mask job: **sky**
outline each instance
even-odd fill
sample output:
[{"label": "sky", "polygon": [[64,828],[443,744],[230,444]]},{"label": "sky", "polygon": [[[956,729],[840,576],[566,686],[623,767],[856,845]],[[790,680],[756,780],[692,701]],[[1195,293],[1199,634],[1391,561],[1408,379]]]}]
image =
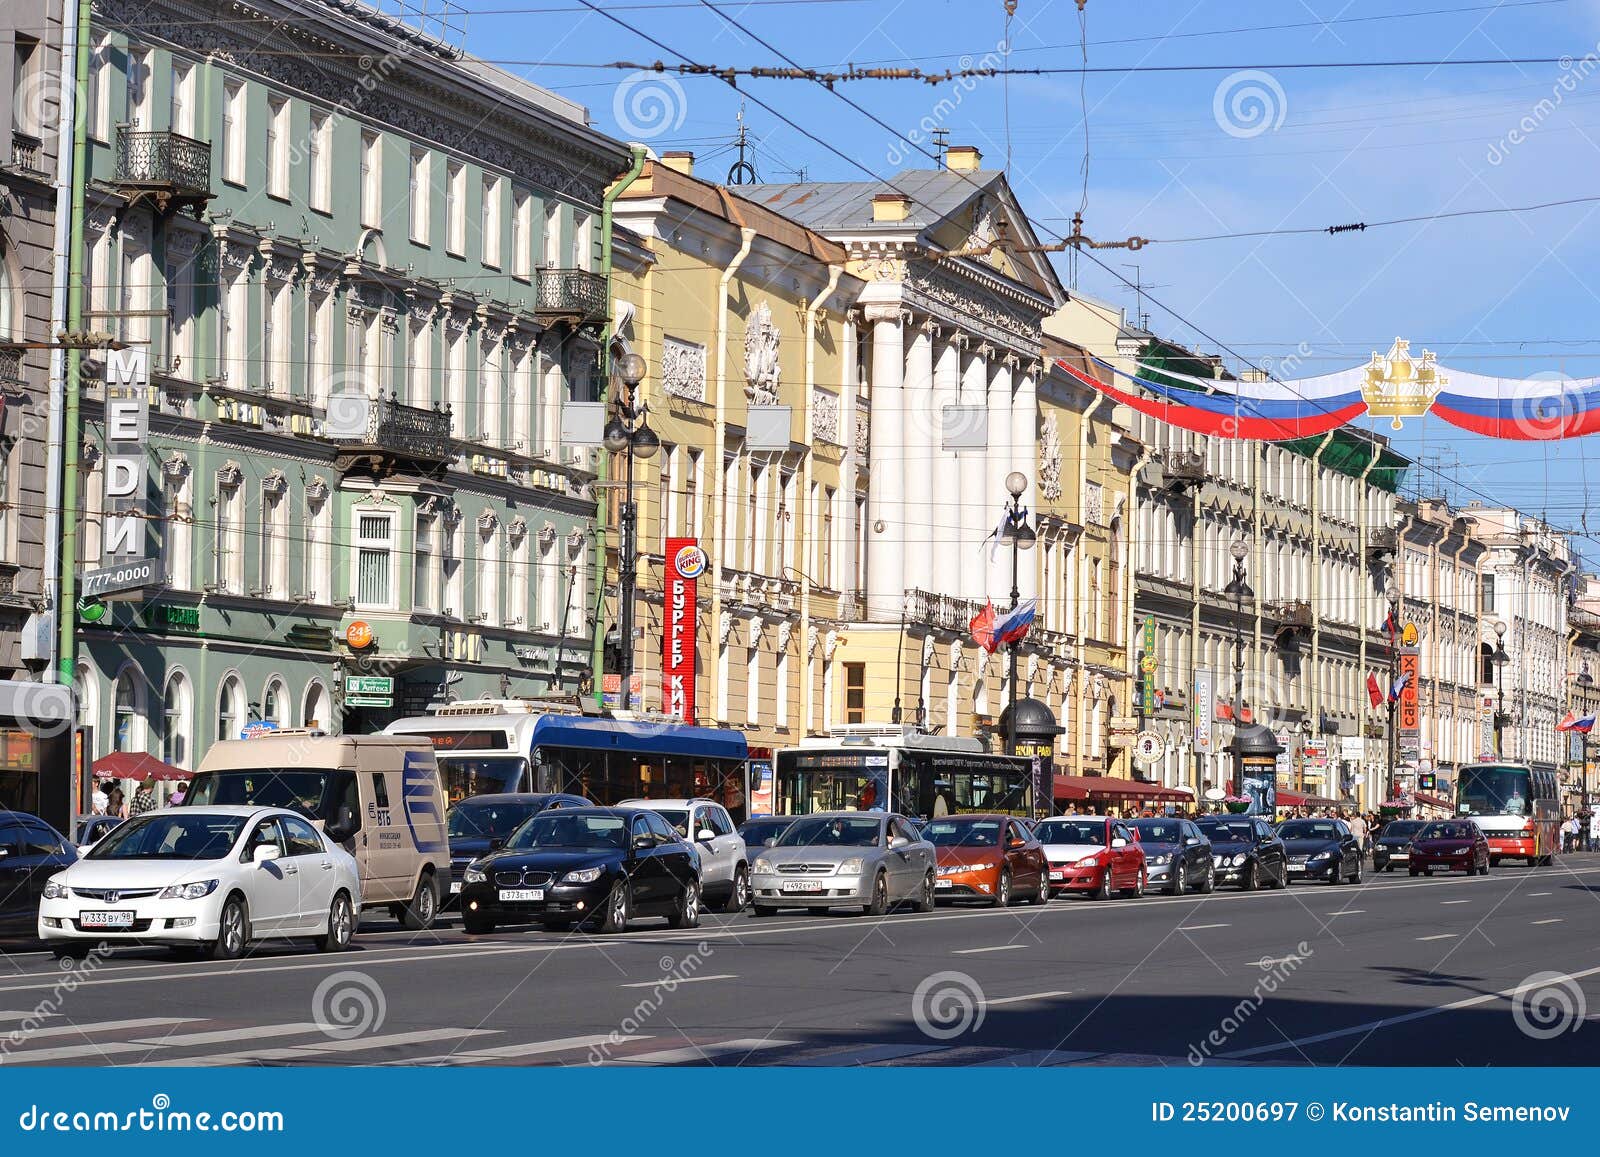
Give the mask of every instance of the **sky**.
[{"label": "sky", "polygon": [[[1111,274],[1087,261],[1057,261],[1064,282],[1134,312],[1135,294],[1119,277],[1143,282],[1150,329],[1189,346],[1294,379],[1358,364],[1403,336],[1447,366],[1507,377],[1599,378],[1600,200],[1544,209],[1441,218],[1437,214],[1513,208],[1600,194],[1600,0],[1086,0],[1081,26],[1076,0],[1017,0],[1008,31],[1004,0],[714,0],[721,15],[699,0],[594,0],[614,21],[574,0],[466,0],[465,48],[586,105],[600,130],[662,150],[695,150],[698,175],[720,177],[732,163],[741,102],[760,180],[859,180],[929,166],[927,129],[948,128],[951,143],[980,146],[986,167],[1002,167],[1044,240],[1068,232],[1080,206],[1091,238],[1152,238],[1140,251],[1098,249]],[[1420,462],[1413,474],[1422,491],[1513,505],[1580,536],[1579,551],[1600,558],[1600,512],[1588,516],[1590,487],[1600,490],[1600,451],[1589,439],[1528,444],[1478,438],[1433,419],[1409,420],[1397,434],[1385,418],[1364,420]],[[738,91],[721,80],[570,66],[615,61],[783,66],[782,54],[808,67],[1002,65],[1015,68],[1138,67],[1143,72],[840,84],[834,93],[811,81],[741,80]],[[1423,217],[1427,220],[1350,232],[1183,240],[1214,235]],[[1344,65],[1398,60],[1494,62],[1377,69]]]}]

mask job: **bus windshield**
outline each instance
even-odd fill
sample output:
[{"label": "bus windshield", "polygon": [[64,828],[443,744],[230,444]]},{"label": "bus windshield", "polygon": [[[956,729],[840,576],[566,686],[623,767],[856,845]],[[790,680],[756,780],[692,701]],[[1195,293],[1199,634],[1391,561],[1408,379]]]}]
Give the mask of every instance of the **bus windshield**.
[{"label": "bus windshield", "polygon": [[511,793],[526,789],[523,780],[528,764],[526,759],[516,755],[480,756],[441,755],[438,762],[445,786],[447,799],[451,804],[476,795]]},{"label": "bus windshield", "polygon": [[1529,816],[1532,791],[1530,771],[1525,768],[1487,765],[1465,767],[1461,770],[1457,792],[1457,813],[1466,816],[1508,815],[1513,816]]},{"label": "bus windshield", "polygon": [[[787,815],[803,815],[824,811],[855,810],[888,810],[892,806],[889,800],[890,755],[881,751],[779,751],[777,761],[775,811]],[[914,809],[893,805],[893,810],[914,815]],[[897,805],[908,801],[896,800]]]}]

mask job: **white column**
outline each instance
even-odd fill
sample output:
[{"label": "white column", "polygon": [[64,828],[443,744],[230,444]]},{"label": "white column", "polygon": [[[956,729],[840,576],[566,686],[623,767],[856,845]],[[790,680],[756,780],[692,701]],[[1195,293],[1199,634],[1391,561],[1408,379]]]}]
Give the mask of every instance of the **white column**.
[{"label": "white column", "polygon": [[933,385],[931,455],[925,488],[932,499],[929,509],[933,543],[933,590],[960,595],[967,593],[960,588],[961,554],[963,541],[962,512],[963,494],[959,466],[953,471],[950,457],[942,449],[943,409],[957,403],[961,384],[961,348],[953,334],[937,345]]},{"label": "white column", "polygon": [[[1039,503],[1037,438],[1038,423],[1035,370],[1031,364],[1022,367],[1017,377],[1011,412],[1011,447],[1013,467],[1028,479],[1029,486],[1022,499],[1029,511],[1031,525],[1037,526],[1036,516]],[[1036,597],[1038,590],[1038,553],[1036,549],[1023,555],[1019,565],[1019,587],[1021,600]]]},{"label": "white column", "polygon": [[[987,547],[982,545],[985,535],[996,521],[988,517],[989,507],[985,497],[987,452],[981,449],[958,451],[957,469],[959,484],[959,572],[958,593],[962,598],[982,600],[985,596]],[[976,346],[966,359],[960,390],[960,403],[964,406],[987,405],[988,346]]]},{"label": "white column", "polygon": [[[1010,496],[1004,481],[1013,468],[1012,439],[1012,357],[1003,354],[992,362],[987,394],[989,445],[986,459],[985,486],[982,496],[990,530],[996,525]],[[1012,565],[1009,548],[1002,544],[998,551],[993,552],[993,562],[988,569],[987,594],[992,597],[997,608],[1008,608]]]},{"label": "white column", "polygon": [[904,578],[905,417],[904,370],[904,332],[898,305],[868,305],[865,316],[874,325],[870,391],[871,420],[870,441],[870,467],[867,538],[867,580],[869,619],[898,620],[903,602]]},{"label": "white column", "polygon": [[907,352],[904,393],[908,421],[905,428],[904,585],[932,591],[940,589],[933,576],[935,525],[942,519],[941,504],[930,484],[938,455],[937,421],[934,406],[934,332],[930,323],[924,322],[914,327]]}]

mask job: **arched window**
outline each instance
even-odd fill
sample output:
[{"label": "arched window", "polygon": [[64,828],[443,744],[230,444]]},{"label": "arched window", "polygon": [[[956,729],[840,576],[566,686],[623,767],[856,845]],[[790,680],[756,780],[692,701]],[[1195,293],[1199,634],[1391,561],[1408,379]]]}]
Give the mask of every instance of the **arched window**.
[{"label": "arched window", "polygon": [[114,701],[113,740],[116,751],[134,752],[146,750],[145,706],[144,688],[138,670],[130,668],[125,670],[117,677]]},{"label": "arched window", "polygon": [[236,675],[230,674],[224,680],[220,687],[217,711],[217,721],[216,740],[240,738],[243,723],[244,709],[244,701],[242,685]]},{"label": "arched window", "polygon": [[302,726],[309,729],[318,728],[328,731],[328,696],[322,683],[314,681],[307,685],[302,714]]},{"label": "arched window", "polygon": [[1480,684],[1488,685],[1495,682],[1495,669],[1494,658],[1495,650],[1489,643],[1481,643],[1479,648],[1480,656]]},{"label": "arched window", "polygon": [[286,688],[280,679],[273,677],[267,683],[263,697],[261,716],[263,720],[274,723],[281,727],[288,726],[287,708],[288,704]]},{"label": "arched window", "polygon": [[191,690],[188,680],[181,672],[174,672],[167,682],[163,698],[162,760],[174,766],[188,768],[193,715]]}]

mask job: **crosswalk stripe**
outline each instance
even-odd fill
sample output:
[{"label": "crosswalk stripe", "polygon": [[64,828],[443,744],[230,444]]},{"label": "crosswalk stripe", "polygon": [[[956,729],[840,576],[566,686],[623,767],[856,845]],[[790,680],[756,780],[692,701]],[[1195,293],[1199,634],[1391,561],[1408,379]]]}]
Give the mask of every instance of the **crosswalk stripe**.
[{"label": "crosswalk stripe", "polygon": [[550,1054],[588,1049],[603,1045],[621,1044],[650,1039],[644,1035],[619,1035],[615,1037],[605,1034],[540,1041],[470,1050],[456,1055],[452,1058],[463,1063]]},{"label": "crosswalk stripe", "polygon": [[617,1058],[616,1063],[664,1065],[690,1063],[736,1054],[747,1054],[752,1052],[796,1045],[801,1042],[756,1038],[745,1038],[716,1043],[670,1049]]},{"label": "crosswalk stripe", "polygon": [[38,1039],[66,1036],[83,1036],[97,1033],[183,1024],[195,1022],[195,1018],[151,1017],[122,1020],[73,1024],[48,1025],[27,1033],[23,1048],[15,1055],[22,1055],[26,1050],[26,1043]]},{"label": "crosswalk stripe", "polygon": [[32,1049],[14,1053],[4,1059],[5,1064],[37,1064],[51,1061],[108,1056],[136,1052],[149,1053],[149,1045],[130,1042],[103,1042],[43,1049]]},{"label": "crosswalk stripe", "polygon": [[231,1041],[240,1041],[317,1033],[322,1031],[317,1024],[309,1022],[266,1025],[194,1032],[141,1039],[134,1042],[155,1047],[189,1047]]},{"label": "crosswalk stripe", "polygon": [[1448,934],[1440,934],[1418,937],[1415,939],[1420,942],[1426,942],[1454,938],[1458,938],[1459,934],[1450,933]]},{"label": "crosswalk stripe", "polygon": [[158,1061],[153,1066],[194,1066],[217,1067],[283,1060],[311,1060],[330,1053],[340,1054],[437,1041],[498,1034],[496,1030],[478,1030],[446,1028],[333,1040],[312,1045],[271,1049],[246,1050]]}]

